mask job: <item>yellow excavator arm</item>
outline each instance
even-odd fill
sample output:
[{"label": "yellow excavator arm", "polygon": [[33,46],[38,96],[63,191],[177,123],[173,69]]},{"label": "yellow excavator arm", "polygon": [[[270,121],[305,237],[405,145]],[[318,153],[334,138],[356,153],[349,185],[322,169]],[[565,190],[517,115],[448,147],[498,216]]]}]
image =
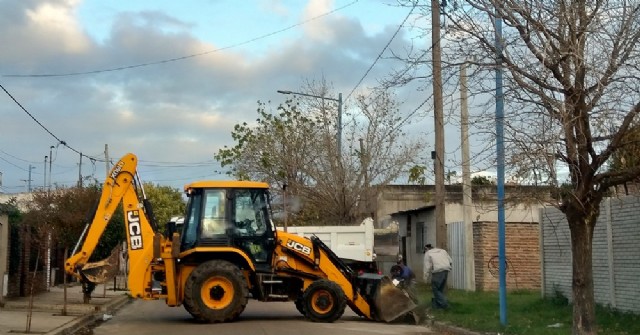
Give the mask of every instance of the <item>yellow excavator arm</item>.
[{"label": "yellow excavator arm", "polygon": [[137,157],[130,153],[120,159],[111,169],[103,186],[101,196],[91,220],[87,225],[70,258],[65,261],[65,271],[83,281],[99,283],[109,279],[109,274],[116,267],[112,258],[96,263],[89,263],[90,258],[99,242],[118,205],[122,202],[126,229],[129,264],[130,265],[129,282],[132,295],[142,294],[146,285],[151,281],[150,264],[153,257],[153,238],[155,229],[143,202],[140,201],[136,185],[137,177]]}]

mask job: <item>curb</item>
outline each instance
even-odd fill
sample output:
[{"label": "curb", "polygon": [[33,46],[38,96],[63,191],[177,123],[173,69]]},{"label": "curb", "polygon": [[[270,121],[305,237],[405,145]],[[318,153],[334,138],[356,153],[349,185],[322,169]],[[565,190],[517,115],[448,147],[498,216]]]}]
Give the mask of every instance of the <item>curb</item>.
[{"label": "curb", "polygon": [[437,321],[433,321],[432,320],[431,325],[433,329],[442,332],[447,332],[443,334],[460,335],[481,335],[481,333],[462,328],[454,326],[451,325],[443,322]]},{"label": "curb", "polygon": [[124,294],[113,299],[107,303],[101,306],[93,313],[82,315],[66,324],[61,326],[46,333],[45,335],[70,335],[75,333],[81,329],[91,326],[102,320],[104,314],[112,314],[131,301],[130,297]]}]

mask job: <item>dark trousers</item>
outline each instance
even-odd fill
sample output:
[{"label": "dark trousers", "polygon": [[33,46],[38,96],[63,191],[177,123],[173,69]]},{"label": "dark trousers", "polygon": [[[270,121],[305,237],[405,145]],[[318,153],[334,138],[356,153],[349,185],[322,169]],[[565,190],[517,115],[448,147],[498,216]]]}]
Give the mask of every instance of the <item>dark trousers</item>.
[{"label": "dark trousers", "polygon": [[433,291],[432,308],[448,308],[448,302],[446,297],[444,291],[446,284],[449,271],[442,271],[440,272],[432,273],[431,279],[432,293]]}]

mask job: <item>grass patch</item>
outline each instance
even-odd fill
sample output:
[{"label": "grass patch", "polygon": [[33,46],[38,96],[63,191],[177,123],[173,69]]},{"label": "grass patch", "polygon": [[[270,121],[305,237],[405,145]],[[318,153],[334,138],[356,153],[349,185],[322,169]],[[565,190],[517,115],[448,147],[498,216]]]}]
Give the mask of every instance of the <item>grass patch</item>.
[{"label": "grass patch", "polygon": [[[538,291],[510,291],[507,295],[507,326],[500,325],[500,313],[498,292],[470,292],[459,290],[448,290],[447,294],[450,304],[449,310],[431,310],[430,313],[436,320],[467,329],[476,331],[517,335],[563,335],[571,333],[572,321],[572,306],[562,297],[543,299]],[[640,334],[640,315],[619,312],[598,306],[595,313],[600,334],[623,335]],[[416,288],[420,298],[420,305],[430,306],[431,294],[430,286],[420,285]]]}]

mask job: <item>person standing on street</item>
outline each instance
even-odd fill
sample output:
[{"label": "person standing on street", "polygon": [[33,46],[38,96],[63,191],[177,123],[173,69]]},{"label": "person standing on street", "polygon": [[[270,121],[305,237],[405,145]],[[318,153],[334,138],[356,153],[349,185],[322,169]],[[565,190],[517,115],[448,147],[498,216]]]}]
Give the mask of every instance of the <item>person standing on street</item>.
[{"label": "person standing on street", "polygon": [[448,274],[451,270],[452,266],[452,260],[447,251],[433,246],[429,243],[425,247],[423,275],[425,282],[431,281],[432,291],[433,292],[432,307],[445,309],[449,307],[444,291],[447,280]]}]

